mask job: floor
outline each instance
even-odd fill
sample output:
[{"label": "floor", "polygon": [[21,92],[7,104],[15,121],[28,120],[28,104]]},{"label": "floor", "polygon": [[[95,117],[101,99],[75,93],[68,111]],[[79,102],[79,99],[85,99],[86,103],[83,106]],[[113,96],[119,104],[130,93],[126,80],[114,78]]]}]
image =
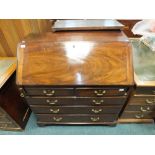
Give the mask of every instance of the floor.
[{"label": "floor", "polygon": [[25,130],[21,132],[4,131],[0,131],[0,135],[154,135],[155,133],[155,124],[119,124],[115,127],[101,126],[54,126],[42,127],[38,127],[36,124],[36,120],[34,115],[32,114]]}]

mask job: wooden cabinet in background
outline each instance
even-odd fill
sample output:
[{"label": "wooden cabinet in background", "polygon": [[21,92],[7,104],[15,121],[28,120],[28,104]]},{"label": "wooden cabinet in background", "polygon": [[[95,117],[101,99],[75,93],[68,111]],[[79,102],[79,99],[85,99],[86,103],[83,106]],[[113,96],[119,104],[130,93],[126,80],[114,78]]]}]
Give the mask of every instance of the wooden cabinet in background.
[{"label": "wooden cabinet in background", "polygon": [[147,46],[142,43],[139,42],[139,39],[131,39],[131,40],[133,47],[133,57],[134,71],[135,73],[134,78],[136,86],[130,98],[126,107],[121,116],[120,122],[147,122],[152,122],[155,117],[155,62],[155,53],[148,48]]},{"label": "wooden cabinet in background", "polygon": [[16,68],[16,58],[11,58],[13,57],[7,58],[3,57],[5,58],[0,57],[0,129],[5,130],[23,130],[25,127],[29,118],[31,111],[27,104],[20,95],[20,93],[16,84],[15,72]]}]

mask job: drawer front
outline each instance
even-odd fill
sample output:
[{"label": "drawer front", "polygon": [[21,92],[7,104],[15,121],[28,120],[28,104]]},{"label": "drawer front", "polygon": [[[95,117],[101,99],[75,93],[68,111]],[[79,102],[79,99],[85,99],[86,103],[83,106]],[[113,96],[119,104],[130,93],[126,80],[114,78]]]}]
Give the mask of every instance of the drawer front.
[{"label": "drawer front", "polygon": [[47,123],[54,124],[58,124],[69,123],[73,124],[78,123],[90,124],[97,123],[109,122],[113,122],[117,120],[118,116],[117,114],[112,114],[96,115],[62,115],[46,114],[39,114],[38,113],[37,118],[38,123],[43,122],[49,124]]},{"label": "drawer front", "polygon": [[146,105],[155,105],[155,96],[134,96],[132,97],[131,97],[128,104],[133,105],[141,105],[139,104]]},{"label": "drawer front", "polygon": [[109,88],[105,87],[107,88],[77,88],[76,91],[76,95],[79,96],[95,97],[111,96],[120,96],[125,95],[125,94],[127,90],[127,88]]},{"label": "drawer front", "polygon": [[103,106],[97,107],[95,106],[87,107],[73,106],[75,107],[67,106],[53,106],[55,107],[47,106],[32,106],[34,105],[30,106],[34,113],[35,112],[37,114],[114,114],[112,113],[116,114],[119,113],[122,107],[123,106]]},{"label": "drawer front", "polygon": [[126,97],[102,97],[98,98],[92,97],[93,98],[85,97],[64,97],[66,98],[61,97],[57,98],[59,97],[54,97],[50,98],[46,97],[26,97],[26,99],[30,106],[31,105],[48,105],[52,106],[67,105],[90,105],[94,106],[111,105],[116,105],[120,104],[121,105],[125,103],[126,99]]},{"label": "drawer front", "polygon": [[39,88],[41,87],[37,87],[35,88],[25,88],[25,91],[26,95],[33,96],[45,96],[49,97],[58,96],[74,96],[74,89],[72,88],[54,88],[46,87],[42,88],[44,87]]},{"label": "drawer front", "polygon": [[52,98],[46,97],[27,97],[25,98],[29,104],[30,105],[48,105],[52,106],[63,105],[74,105],[75,103],[75,98],[66,98],[68,97],[64,98],[62,98],[58,97],[60,98],[54,97],[50,97]]},{"label": "drawer front", "polygon": [[119,104],[121,105],[125,103],[126,101],[126,97],[99,97],[101,98],[95,97],[90,97],[92,98],[88,97],[78,97],[77,99],[76,97],[77,104],[80,105],[90,105],[95,106],[110,105],[119,105]]},{"label": "drawer front", "polygon": [[136,94],[142,94],[155,95],[155,87],[138,87],[136,90]]},{"label": "drawer front", "polygon": [[125,111],[135,111],[144,112],[148,112],[153,111],[151,112],[155,111],[155,106],[145,105],[128,105],[125,109]]},{"label": "drawer front", "polygon": [[155,112],[138,112],[132,111],[134,112],[129,111],[125,111],[122,115],[121,118],[130,118],[143,119],[151,119],[155,117]]}]

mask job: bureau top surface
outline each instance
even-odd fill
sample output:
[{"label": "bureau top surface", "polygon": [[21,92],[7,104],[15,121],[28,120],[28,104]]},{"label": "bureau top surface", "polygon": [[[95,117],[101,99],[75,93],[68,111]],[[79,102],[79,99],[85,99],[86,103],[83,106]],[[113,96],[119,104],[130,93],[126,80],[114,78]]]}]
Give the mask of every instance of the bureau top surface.
[{"label": "bureau top surface", "polygon": [[0,57],[0,88],[2,88],[2,87],[9,78],[13,73],[16,69],[16,58],[12,57]]},{"label": "bureau top surface", "polygon": [[133,57],[135,77],[134,77],[136,85],[139,86],[155,86],[155,52],[151,51],[150,48],[149,48],[141,42],[140,41],[139,39],[131,39],[132,44],[133,48]]},{"label": "bureau top surface", "polygon": [[87,31],[83,32],[79,31],[77,32],[59,32],[53,33],[51,32],[39,35],[31,35],[28,37],[18,45],[17,56],[18,54],[17,85],[133,85],[133,79],[132,56],[131,47],[127,37],[120,31]]}]

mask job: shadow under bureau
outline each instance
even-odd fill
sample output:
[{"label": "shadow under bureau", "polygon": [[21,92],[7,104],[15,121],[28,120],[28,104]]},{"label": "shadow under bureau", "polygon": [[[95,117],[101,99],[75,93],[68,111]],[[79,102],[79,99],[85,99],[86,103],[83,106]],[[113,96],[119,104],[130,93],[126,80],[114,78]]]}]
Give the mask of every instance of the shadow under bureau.
[{"label": "shadow under bureau", "polygon": [[46,33],[39,35],[31,35],[21,42],[18,46],[18,58],[17,81],[21,94],[26,100],[35,114],[36,114],[37,122],[38,126],[61,124],[88,124],[115,125],[120,114],[124,106],[133,86],[133,79],[132,56],[131,46],[129,41],[122,31],[118,30],[112,31],[91,31],[53,32]]}]

